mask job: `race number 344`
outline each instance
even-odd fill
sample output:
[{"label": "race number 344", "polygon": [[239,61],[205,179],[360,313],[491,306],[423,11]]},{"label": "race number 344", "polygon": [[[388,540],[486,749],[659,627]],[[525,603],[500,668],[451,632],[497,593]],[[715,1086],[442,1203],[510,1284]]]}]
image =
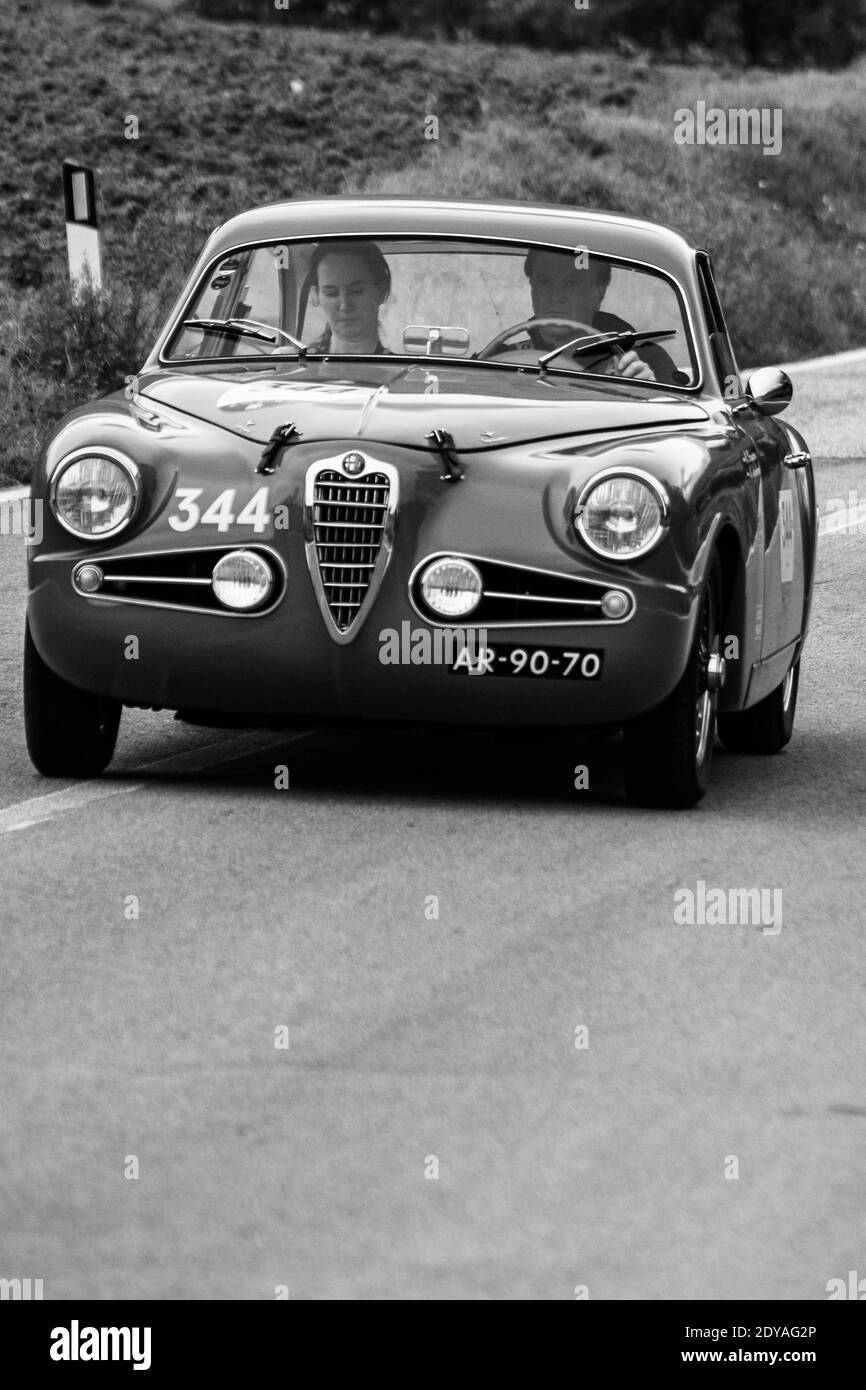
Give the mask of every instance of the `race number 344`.
[{"label": "race number 344", "polygon": [[215,527],[219,533],[226,533],[231,526],[248,526],[256,535],[266,531],[270,519],[269,506],[269,488],[260,487],[236,514],[235,510],[236,489],[223,490],[203,511],[199,501],[204,489],[184,487],[175,490],[175,510],[168,518],[169,527],[178,532],[187,532],[199,525]]}]

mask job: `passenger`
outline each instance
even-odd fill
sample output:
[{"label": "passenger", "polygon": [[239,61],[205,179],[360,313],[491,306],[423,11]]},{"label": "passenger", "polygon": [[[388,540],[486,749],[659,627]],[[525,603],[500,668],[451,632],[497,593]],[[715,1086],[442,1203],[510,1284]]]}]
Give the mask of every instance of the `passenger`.
[{"label": "passenger", "polygon": [[315,342],[309,344],[309,351],[359,355],[380,354],[394,355],[380,341],[379,309],[389,295],[391,286],[390,270],[379,248],[373,242],[323,242],[314,249],[308,272],[311,302],[321,309],[327,321],[326,329]]}]

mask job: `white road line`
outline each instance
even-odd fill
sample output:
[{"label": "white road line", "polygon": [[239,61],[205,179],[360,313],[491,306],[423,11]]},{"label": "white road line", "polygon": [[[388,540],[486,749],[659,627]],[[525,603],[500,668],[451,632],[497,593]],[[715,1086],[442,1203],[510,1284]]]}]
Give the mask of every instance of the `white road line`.
[{"label": "white road line", "polygon": [[[31,798],[0,811],[0,835],[9,833],[51,820],[94,802],[119,795],[133,793],[155,785],[155,781],[122,780],[122,777],[86,780],[68,788]],[[320,727],[288,734],[279,737],[273,732],[254,731],[192,750],[141,764],[130,770],[130,778],[143,773],[164,774],[199,771],[207,767],[238,760],[250,754],[310,737],[320,732]]]},{"label": "white road line", "polygon": [[[763,367],[770,366],[777,367],[788,373],[799,371],[817,370],[832,366],[844,367],[861,363],[866,363],[866,348],[858,348],[834,354],[804,360],[785,363],[764,363]],[[754,366],[740,368],[741,379],[745,382],[751,374],[761,368]]]},{"label": "white road line", "polygon": [[840,366],[851,365],[861,362],[866,362],[866,348],[862,348],[825,356],[780,365],[787,372],[805,370],[820,369],[830,366]]}]

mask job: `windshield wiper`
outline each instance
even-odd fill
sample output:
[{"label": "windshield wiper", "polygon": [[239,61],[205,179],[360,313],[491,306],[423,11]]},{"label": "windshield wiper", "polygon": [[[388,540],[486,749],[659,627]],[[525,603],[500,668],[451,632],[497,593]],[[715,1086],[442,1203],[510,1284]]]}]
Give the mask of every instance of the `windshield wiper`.
[{"label": "windshield wiper", "polygon": [[599,347],[611,345],[622,346],[628,351],[639,342],[675,337],[677,330],[624,330],[580,336],[541,355],[538,360],[538,365],[542,372],[553,359],[570,349],[573,355],[594,351]]},{"label": "windshield wiper", "polygon": [[278,341],[277,335],[282,338],[288,340],[302,358],[306,355],[307,346],[284,330],[271,325],[264,324],[254,320],[239,318],[216,319],[212,318],[192,318],[183,321],[183,326],[224,333],[229,336],[248,337],[273,343]]}]

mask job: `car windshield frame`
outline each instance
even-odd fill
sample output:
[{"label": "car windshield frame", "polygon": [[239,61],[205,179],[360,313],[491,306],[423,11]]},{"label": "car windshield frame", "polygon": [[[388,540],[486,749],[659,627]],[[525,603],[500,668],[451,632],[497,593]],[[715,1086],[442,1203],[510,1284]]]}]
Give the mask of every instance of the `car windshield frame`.
[{"label": "car windshield frame", "polygon": [[[220,365],[225,368],[275,370],[287,362],[373,362],[383,365],[446,363],[453,366],[468,364],[483,369],[500,369],[542,378],[550,374],[571,381],[637,385],[690,396],[699,395],[704,389],[704,372],[690,297],[678,276],[649,261],[601,251],[590,251],[590,255],[609,264],[645,271],[664,280],[675,292],[695,380],[686,384],[671,383],[586,371],[553,363],[544,368],[528,362],[513,363],[497,358],[479,359],[470,355],[428,354],[424,352],[344,353],[278,347],[272,354],[228,355],[169,357],[166,350],[183,330],[184,318],[191,317],[206,280],[226,259],[267,247],[352,242],[381,244],[407,241],[458,243],[470,249],[473,245],[513,247],[528,255],[529,250],[551,251],[574,256],[576,245],[499,235],[414,230],[355,232],[337,231],[279,237],[258,238],[222,248],[207,261],[187,294],[181,297],[158,340],[157,363],[162,367],[190,369],[199,366]],[[281,331],[274,326],[275,335],[282,336]]]}]

